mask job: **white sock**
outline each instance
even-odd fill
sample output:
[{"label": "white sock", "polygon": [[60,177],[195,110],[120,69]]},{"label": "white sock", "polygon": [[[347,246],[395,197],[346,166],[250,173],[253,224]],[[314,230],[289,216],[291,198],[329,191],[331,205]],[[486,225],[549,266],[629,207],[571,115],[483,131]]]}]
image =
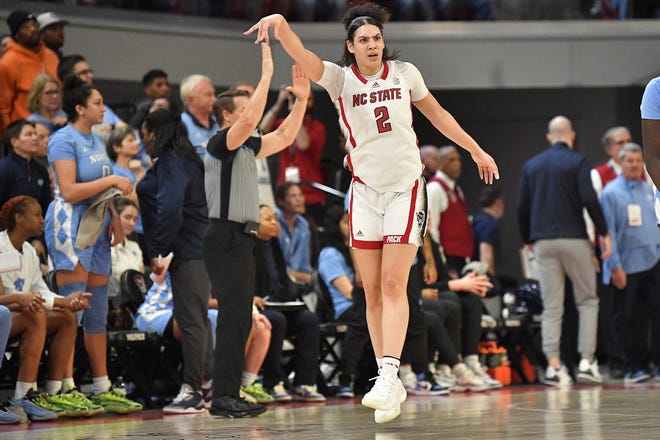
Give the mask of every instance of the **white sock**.
[{"label": "white sock", "polygon": [[110,390],[110,382],[107,375],[100,377],[93,377],[93,391],[95,395],[101,394]]},{"label": "white sock", "polygon": [[471,366],[475,366],[479,365],[479,360],[478,355],[474,354],[476,355],[470,355],[466,356],[464,360],[466,365]]},{"label": "white sock", "polygon": [[29,390],[33,389],[33,383],[30,383],[18,381],[17,380],[15,389],[14,400],[19,400],[26,396]]},{"label": "white sock", "polygon": [[203,383],[202,382],[201,388],[205,390],[210,389],[211,389],[213,385],[213,381],[214,380],[210,379]]},{"label": "white sock", "polygon": [[397,377],[400,364],[400,360],[396,358],[388,356],[384,356],[382,361],[382,365],[381,374],[391,375]]},{"label": "white sock", "polygon": [[62,388],[62,381],[52,380],[47,380],[46,382],[45,389],[46,393],[53,395],[57,394]]},{"label": "white sock", "polygon": [[65,392],[76,388],[75,382],[73,378],[72,377],[70,378],[63,378],[62,383],[62,389],[66,390],[65,391]]},{"label": "white sock", "polygon": [[382,368],[383,362],[383,358],[376,358],[376,359],[377,364],[378,368],[379,373]]},{"label": "white sock", "polygon": [[245,387],[252,385],[256,380],[258,375],[254,373],[250,373],[246,371],[243,371],[241,375],[241,385]]}]

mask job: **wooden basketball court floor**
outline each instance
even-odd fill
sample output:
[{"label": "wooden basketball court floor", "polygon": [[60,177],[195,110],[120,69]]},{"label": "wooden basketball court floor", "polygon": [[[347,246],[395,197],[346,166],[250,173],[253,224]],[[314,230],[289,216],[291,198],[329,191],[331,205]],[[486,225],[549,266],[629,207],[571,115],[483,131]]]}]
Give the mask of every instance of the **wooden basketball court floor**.
[{"label": "wooden basketball court floor", "polygon": [[52,439],[65,440],[100,439],[226,439],[315,439],[328,440],[351,439],[397,440],[434,439],[477,439],[482,440],[505,439],[660,439],[660,387],[660,383],[631,386],[612,384],[601,386],[573,386],[562,390],[541,385],[507,387],[502,390],[476,394],[453,394],[449,396],[410,396],[403,405],[401,417],[391,423],[376,425],[373,420],[373,412],[361,406],[358,398],[350,400],[329,399],[324,403],[271,404],[266,413],[257,418],[237,419],[216,418],[207,414],[163,416],[159,410],[143,411],[129,416],[103,415],[87,419],[63,419],[59,421],[24,425],[0,426],[0,440]]}]

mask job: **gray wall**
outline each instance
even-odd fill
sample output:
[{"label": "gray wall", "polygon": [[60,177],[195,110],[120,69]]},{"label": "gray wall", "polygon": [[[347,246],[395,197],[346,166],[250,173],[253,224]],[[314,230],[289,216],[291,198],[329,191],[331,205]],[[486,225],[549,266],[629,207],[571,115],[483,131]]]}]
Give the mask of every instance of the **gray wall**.
[{"label": "gray wall", "polygon": [[[545,135],[547,122],[553,115],[564,114],[573,120],[577,134],[577,147],[594,165],[606,160],[599,139],[609,126],[622,124],[630,127],[635,140],[640,141],[639,106],[643,85],[660,72],[660,21],[557,21],[552,22],[434,23],[389,23],[384,30],[388,46],[400,50],[400,58],[416,64],[439,100],[498,162],[502,178],[497,184],[503,191],[507,205],[502,231],[501,271],[520,276],[517,250],[520,245],[515,214],[519,175],[523,162],[546,147]],[[220,89],[240,80],[256,81],[259,77],[260,57],[252,39],[240,35],[250,24],[215,19],[87,8],[75,8],[35,2],[21,2],[21,7],[38,12],[54,10],[72,22],[66,28],[65,53],[80,53],[86,56],[95,70],[99,86],[109,103],[136,100],[142,91],[138,81],[148,68],[160,67],[169,72],[171,81],[177,84],[184,75],[196,72],[209,74]],[[294,24],[307,46],[325,59],[336,60],[341,56],[344,31],[337,23]],[[325,156],[336,161],[342,159],[338,143],[336,113],[325,92],[317,91],[315,114],[329,127]],[[468,156],[464,155],[464,173],[460,180],[473,209],[482,186]],[[280,47],[274,47],[276,71],[273,81],[272,103],[278,86],[289,81],[288,74],[291,62]],[[417,114],[415,125],[421,144],[444,145],[447,141]],[[5,0],[0,6],[0,32],[4,32],[5,17],[19,3]]]}]

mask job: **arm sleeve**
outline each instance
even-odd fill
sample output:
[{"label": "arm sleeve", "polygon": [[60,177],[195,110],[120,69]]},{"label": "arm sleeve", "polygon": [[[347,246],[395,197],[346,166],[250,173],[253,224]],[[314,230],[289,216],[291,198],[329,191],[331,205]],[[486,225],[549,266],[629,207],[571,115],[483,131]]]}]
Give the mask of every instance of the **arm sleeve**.
[{"label": "arm sleeve", "polygon": [[161,163],[157,171],[158,191],[156,196],[157,210],[154,227],[153,255],[167,255],[171,250],[171,246],[178,233],[183,221],[183,207],[186,189],[189,183],[190,179],[181,160],[176,157],[170,157]]},{"label": "arm sleeve", "polygon": [[402,62],[402,70],[406,77],[406,79],[409,83],[412,91],[412,102],[417,102],[421,100],[426,97],[429,93],[428,89],[419,70],[413,64],[406,62]]},{"label": "arm sleeve", "polygon": [[342,263],[344,260],[343,255],[336,249],[332,247],[323,249],[319,257],[318,268],[320,276],[326,285],[330,285],[334,280],[342,276],[346,276],[351,278],[351,275],[344,270],[344,266]]},{"label": "arm sleeve", "polygon": [[617,213],[616,198],[610,191],[604,191],[601,197],[600,201],[604,218],[606,222],[608,232],[610,236],[611,244],[611,256],[606,260],[610,270],[613,269],[622,267],[621,260],[618,250],[617,242],[616,211]]},{"label": "arm sleeve", "polygon": [[519,194],[517,208],[517,213],[520,233],[523,243],[527,244],[530,243],[530,203],[529,184],[528,184],[526,175],[523,171],[523,175],[521,176]]},{"label": "arm sleeve", "polygon": [[324,70],[323,74],[317,83],[326,90],[333,102],[337,100],[339,97],[343,88],[344,82],[344,71],[342,67],[334,63],[326,61],[323,61],[324,66]]},{"label": "arm sleeve", "polygon": [[641,119],[660,120],[660,77],[656,77],[649,82],[646,87],[643,95],[640,107],[641,115]]},{"label": "arm sleeve", "polygon": [[578,170],[577,182],[579,195],[583,205],[587,210],[591,219],[593,220],[595,229],[598,234],[602,236],[607,235],[607,227],[598,198],[592,184],[590,173],[590,169],[585,158],[580,163]]}]

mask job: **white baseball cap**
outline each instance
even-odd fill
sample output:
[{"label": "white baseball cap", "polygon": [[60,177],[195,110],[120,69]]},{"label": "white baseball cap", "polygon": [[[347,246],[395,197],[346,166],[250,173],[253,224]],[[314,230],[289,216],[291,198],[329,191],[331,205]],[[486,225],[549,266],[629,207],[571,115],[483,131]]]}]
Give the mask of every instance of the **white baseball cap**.
[{"label": "white baseball cap", "polygon": [[53,12],[46,12],[37,16],[37,20],[39,24],[40,29],[44,29],[49,26],[56,24],[68,25],[66,24],[70,23],[66,20],[62,19]]}]

